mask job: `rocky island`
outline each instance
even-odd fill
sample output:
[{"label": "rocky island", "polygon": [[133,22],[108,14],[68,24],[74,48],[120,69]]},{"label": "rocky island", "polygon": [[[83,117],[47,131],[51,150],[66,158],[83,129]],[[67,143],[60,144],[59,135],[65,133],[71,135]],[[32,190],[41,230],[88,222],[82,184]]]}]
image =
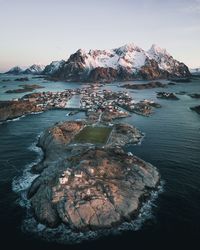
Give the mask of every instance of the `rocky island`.
[{"label": "rocky island", "polygon": [[194,111],[198,114],[200,114],[200,105],[198,106],[190,107],[190,109]]},{"label": "rocky island", "polygon": [[[108,131],[108,127],[101,125],[90,127],[88,128],[87,121],[71,121],[69,122],[59,123],[45,131],[40,138],[38,144],[44,151],[45,155],[43,161],[37,165],[33,167],[32,171],[40,174],[33,182],[28,192],[28,197],[31,201],[32,208],[36,219],[41,223],[49,227],[56,227],[62,223],[74,230],[83,231],[110,228],[123,222],[128,221],[136,217],[143,201],[148,199],[150,192],[157,187],[160,178],[156,168],[135,156],[131,153],[126,153],[122,147],[128,143],[138,143],[142,137],[142,133],[132,126],[125,124],[115,124]],[[81,132],[86,128],[91,130],[87,137],[87,142],[83,143],[79,143],[77,138]],[[100,143],[98,138],[102,136],[106,132],[105,140]],[[102,128],[99,136],[98,128]],[[95,137],[97,141],[89,141]]]},{"label": "rocky island", "polygon": [[143,84],[125,84],[120,87],[123,87],[129,89],[133,89],[140,90],[144,89],[157,88],[162,88],[166,87],[166,84],[160,83],[162,82],[154,81],[156,82],[151,82]]},{"label": "rocky island", "polygon": [[19,78],[16,78],[15,81],[17,81],[21,82],[22,80],[22,82],[29,81],[29,78],[27,77],[23,77]]},{"label": "rocky island", "polygon": [[36,89],[43,88],[44,88],[44,87],[37,84],[25,84],[21,85],[18,85],[23,88],[18,89],[8,90],[4,93],[10,93],[8,94],[13,93],[21,93],[30,92]]},{"label": "rocky island", "polygon": [[37,106],[37,104],[33,102],[31,102],[24,100],[20,100],[18,101],[0,101],[0,119],[1,123],[3,121],[14,119],[24,115],[29,114],[33,112],[39,112],[44,110],[43,107]]},{"label": "rocky island", "polygon": [[192,98],[194,98],[199,99],[200,97],[200,93],[193,93],[191,94],[187,94]]},{"label": "rocky island", "polygon": [[157,92],[157,98],[165,99],[170,100],[178,100],[179,99],[174,93],[164,92]]}]

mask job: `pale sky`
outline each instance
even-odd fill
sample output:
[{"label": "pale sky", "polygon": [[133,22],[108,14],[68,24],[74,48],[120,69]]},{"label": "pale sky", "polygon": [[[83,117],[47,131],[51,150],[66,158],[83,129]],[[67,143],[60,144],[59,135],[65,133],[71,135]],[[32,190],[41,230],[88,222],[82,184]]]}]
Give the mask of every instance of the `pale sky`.
[{"label": "pale sky", "polygon": [[22,67],[29,66],[34,63],[47,64],[54,60],[67,59],[70,54],[75,52],[78,48],[93,49],[108,49],[118,47],[128,43],[132,42],[146,50],[154,43],[164,48],[177,59],[184,62],[190,67],[200,67],[200,0],[110,0],[0,0],[0,71],[2,72],[11,67],[18,65]]}]

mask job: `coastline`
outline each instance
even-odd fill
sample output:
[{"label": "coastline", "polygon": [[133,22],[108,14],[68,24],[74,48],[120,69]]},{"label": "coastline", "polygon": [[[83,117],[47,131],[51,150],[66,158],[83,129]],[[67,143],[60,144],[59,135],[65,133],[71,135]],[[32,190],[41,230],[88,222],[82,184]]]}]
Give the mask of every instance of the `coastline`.
[{"label": "coastline", "polygon": [[[62,224],[56,228],[49,228],[42,224],[37,221],[34,217],[33,211],[32,211],[29,198],[27,200],[27,193],[28,189],[36,178],[40,175],[38,174],[33,174],[31,169],[35,164],[39,164],[44,160],[45,156],[45,151],[38,145],[39,137],[41,136],[41,132],[37,137],[35,142],[30,146],[30,150],[38,153],[36,160],[26,166],[23,172],[22,176],[13,179],[12,187],[13,191],[19,195],[20,199],[18,202],[19,206],[24,207],[28,210],[22,222],[21,229],[25,234],[32,235],[32,237],[37,238],[44,240],[48,242],[56,242],[60,244],[74,245],[87,241],[92,241],[110,235],[117,235],[127,231],[137,231],[141,229],[144,223],[148,220],[153,218],[152,212],[152,208],[159,194],[164,193],[164,183],[162,179],[159,180],[155,189],[150,192],[148,196],[141,197],[140,205],[136,213],[132,215],[131,219],[128,221],[125,220],[109,229],[103,229],[88,231],[80,232],[72,230],[68,227],[66,225]],[[139,145],[141,141],[135,145],[135,146]]]}]

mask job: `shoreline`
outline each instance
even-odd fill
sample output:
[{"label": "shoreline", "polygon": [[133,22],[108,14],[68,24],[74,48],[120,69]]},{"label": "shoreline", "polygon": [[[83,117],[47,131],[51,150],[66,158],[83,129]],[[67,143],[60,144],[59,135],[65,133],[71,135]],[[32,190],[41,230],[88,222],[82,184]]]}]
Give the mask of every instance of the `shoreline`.
[{"label": "shoreline", "polygon": [[[31,172],[39,174],[38,178],[35,179],[28,191],[28,197],[31,201],[36,218],[39,222],[47,225],[47,227],[57,228],[60,223],[68,224],[70,228],[76,231],[100,230],[109,227],[114,227],[121,224],[122,222],[131,220],[136,218],[143,202],[149,199],[149,195],[152,190],[156,190],[160,182],[160,176],[155,167],[130,153],[126,153],[122,148],[123,145],[130,144],[138,144],[143,136],[143,134],[138,134],[137,130],[132,131],[133,127],[129,125],[115,124],[114,126],[112,135],[107,144],[100,146],[93,144],[89,145],[85,144],[74,144],[74,138],[85,126],[85,122],[77,122],[72,121],[59,123],[51,128],[47,129],[40,137],[37,146],[41,147],[45,155],[38,164],[33,166]],[[68,192],[77,193],[72,202],[80,204],[80,212],[84,219],[85,207],[85,201],[89,209],[91,205],[87,200],[78,199],[79,187],[84,190],[88,188],[95,191],[90,191],[87,195],[91,196],[91,202],[96,199],[100,202],[105,200],[109,209],[101,212],[98,216],[108,216],[107,214],[111,213],[110,218],[113,218],[109,225],[107,221],[97,222],[91,222],[83,224],[76,224],[75,213],[69,222],[63,221],[62,217],[56,218],[50,204],[54,206],[52,202],[63,202],[61,194],[64,191],[66,196]],[[126,182],[123,182],[123,178],[127,178],[128,183],[132,183],[131,178],[136,182],[133,186],[133,194],[129,193],[128,189],[123,191],[126,198],[117,205],[115,203],[111,206],[122,206],[122,210],[119,217],[115,217],[115,212],[110,207],[110,193],[112,189],[112,185],[116,185],[116,189],[121,189]],[[77,131],[73,130],[70,139],[63,129],[61,133],[60,129],[71,128],[76,125],[80,126]],[[110,186],[111,190],[107,193],[104,186],[103,191],[96,191],[96,181],[102,185]],[[45,190],[51,188],[52,196],[51,201],[44,200],[44,205],[41,197],[46,197]],[[71,184],[65,184],[69,177],[60,177],[58,183],[58,177],[63,171],[70,175]],[[132,201],[127,209],[123,208],[129,195]],[[86,164],[86,168],[80,167],[82,173],[74,166],[79,166],[79,161]],[[46,205],[51,210],[43,215],[43,209],[46,209]],[[120,161],[126,161],[128,165],[127,164],[125,169]],[[109,169],[104,165],[106,161],[110,162]],[[93,163],[98,165],[94,168],[98,172],[93,173]],[[117,194],[113,193],[113,199],[119,199]],[[127,136],[131,130],[133,134],[126,137],[124,134],[126,130]],[[110,177],[102,176],[102,170]],[[124,177],[117,178],[123,174],[119,171],[123,171]],[[81,196],[87,191],[80,191]],[[76,209],[76,205],[73,205],[71,209]],[[55,213],[61,214],[60,209]],[[140,171],[142,180],[138,175]],[[142,191],[136,191],[137,187]],[[95,202],[92,208],[95,209]],[[64,178],[66,182],[60,180]],[[139,188],[140,184],[144,188]],[[67,196],[67,201],[71,198]],[[97,156],[92,157],[93,153]],[[40,213],[39,206],[42,209]],[[89,175],[88,171],[92,171]],[[75,222],[70,221],[75,219]],[[43,181],[44,178],[46,185]],[[65,166],[65,160],[67,165]],[[132,178],[132,172],[134,173]],[[128,197],[125,194],[127,192]],[[94,197],[99,196],[99,198]]]},{"label": "shoreline", "polygon": [[[13,179],[12,186],[12,190],[19,195],[20,199],[18,203],[19,207],[25,207],[27,210],[25,217],[22,222],[21,229],[25,234],[31,235],[36,238],[44,240],[48,242],[55,242],[59,244],[71,245],[75,245],[80,243],[84,241],[92,241],[110,235],[121,234],[126,231],[136,231],[140,230],[145,222],[146,221],[153,218],[152,211],[154,204],[158,197],[158,195],[164,191],[164,181],[160,178],[159,182],[154,190],[151,191],[146,199],[142,197],[137,213],[133,215],[129,221],[125,220],[109,229],[101,229],[93,231],[86,231],[82,232],[74,231],[67,227],[66,225],[62,224],[59,227],[51,229],[40,223],[35,219],[30,204],[30,200],[28,200],[26,195],[28,188],[39,175],[31,173],[31,168],[36,164],[38,164],[43,161],[45,157],[45,153],[41,147],[38,144],[40,133],[37,137],[35,142],[30,145],[30,150],[38,153],[36,160],[28,164],[25,168],[22,174],[17,179]],[[28,187],[22,189],[24,180],[25,184],[29,183]],[[31,182],[27,181],[30,175],[34,176]],[[58,234],[59,232],[59,237],[52,237]],[[136,146],[140,145],[141,141],[140,143],[134,145]]]}]

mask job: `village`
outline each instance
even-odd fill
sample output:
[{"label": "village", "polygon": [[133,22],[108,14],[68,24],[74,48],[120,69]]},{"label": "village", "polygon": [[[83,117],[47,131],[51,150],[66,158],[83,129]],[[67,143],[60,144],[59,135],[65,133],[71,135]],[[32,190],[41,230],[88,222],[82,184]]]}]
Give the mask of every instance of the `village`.
[{"label": "village", "polygon": [[80,111],[85,111],[90,123],[94,123],[103,121],[106,122],[110,122],[114,119],[123,118],[130,116],[130,113],[134,113],[145,116],[148,116],[152,113],[153,107],[160,107],[160,105],[150,100],[144,100],[137,102],[130,96],[127,91],[120,91],[116,92],[109,90],[103,89],[97,84],[91,84],[90,86],[82,88],[71,89],[67,89],[61,92],[40,92],[28,94],[24,96],[20,99],[16,99],[13,101],[22,101],[34,104],[38,110],[43,111],[51,109],[65,109],[69,111],[68,115],[73,115]]}]

